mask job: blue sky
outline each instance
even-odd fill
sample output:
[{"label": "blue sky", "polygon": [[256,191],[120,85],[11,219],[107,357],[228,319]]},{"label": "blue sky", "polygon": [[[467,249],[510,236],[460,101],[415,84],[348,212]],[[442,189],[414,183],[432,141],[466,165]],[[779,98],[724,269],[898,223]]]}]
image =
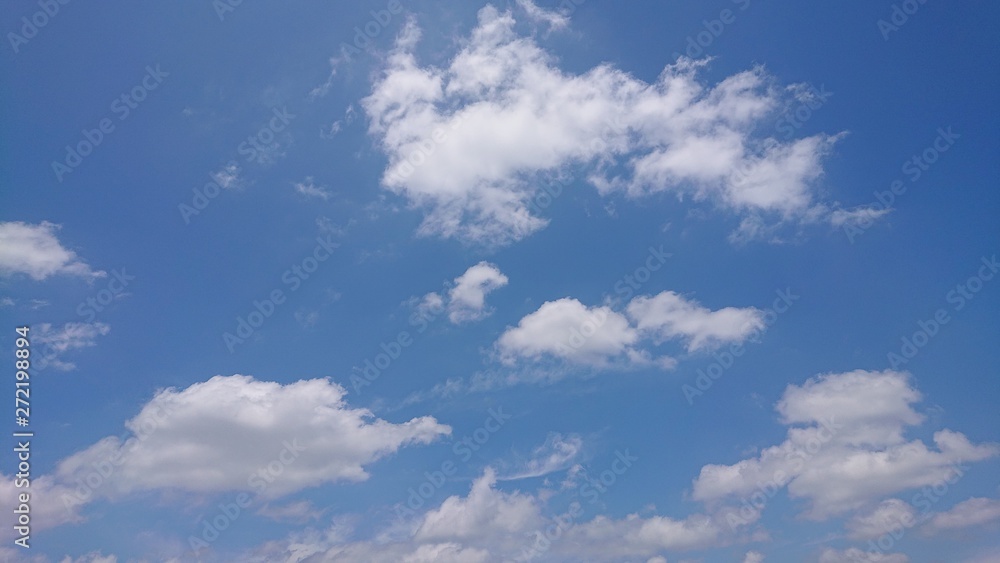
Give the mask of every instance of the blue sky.
[{"label": "blue sky", "polygon": [[[43,1],[13,3],[0,19],[4,31],[0,307],[13,362],[17,326],[31,327],[31,487],[15,486],[16,454],[2,455],[3,557],[11,561],[640,561],[983,562],[1000,560],[1000,438],[997,261],[1000,243],[998,180],[996,6],[909,0],[806,5],[748,0],[695,3],[506,2],[493,4],[424,2],[203,2],[177,6]],[[30,549],[18,546],[10,507],[26,489],[31,493]]]}]

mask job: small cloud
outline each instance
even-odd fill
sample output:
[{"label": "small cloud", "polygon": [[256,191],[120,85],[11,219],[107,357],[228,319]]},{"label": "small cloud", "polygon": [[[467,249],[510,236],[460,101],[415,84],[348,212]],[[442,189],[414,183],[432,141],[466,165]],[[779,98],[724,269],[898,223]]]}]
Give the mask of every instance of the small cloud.
[{"label": "small cloud", "polygon": [[58,274],[79,276],[89,280],[106,276],[106,272],[93,270],[73,252],[62,245],[56,235],[61,226],[44,221],[37,225],[21,222],[12,222],[0,223],[0,277],[10,277],[20,274],[26,274],[37,282]]},{"label": "small cloud", "polygon": [[544,476],[573,467],[582,453],[583,441],[579,435],[572,434],[565,437],[558,433],[550,433],[545,442],[533,450],[531,456],[507,476],[499,478],[503,480],[514,480]]},{"label": "small cloud", "polygon": [[318,310],[299,309],[294,314],[295,320],[304,328],[311,328],[317,324],[321,315]]},{"label": "small cloud", "polygon": [[868,224],[875,221],[892,211],[888,208],[877,209],[863,206],[848,210],[838,209],[831,212],[829,218],[830,223],[835,227],[850,226],[862,224]]},{"label": "small cloud", "polygon": [[327,201],[331,195],[327,190],[320,186],[317,186],[314,182],[313,177],[309,176],[303,182],[295,183],[295,188],[296,192],[305,196],[320,198]]},{"label": "small cloud", "polygon": [[95,346],[98,336],[103,336],[109,333],[110,329],[109,325],[102,323],[82,323],[70,322],[57,329],[49,323],[43,323],[38,326],[33,333],[33,340],[39,351],[39,359],[35,365],[37,369],[43,369],[50,366],[59,371],[68,371],[76,368],[75,364],[61,360],[62,355],[70,351]]},{"label": "small cloud", "polygon": [[570,19],[566,16],[557,12],[543,9],[538,6],[531,0],[517,0],[518,6],[523,9],[528,17],[533,21],[547,24],[551,30],[557,30],[567,27]]},{"label": "small cloud", "polygon": [[223,189],[239,189],[244,187],[245,183],[241,177],[241,167],[235,162],[230,162],[220,170],[210,174],[214,181]]}]

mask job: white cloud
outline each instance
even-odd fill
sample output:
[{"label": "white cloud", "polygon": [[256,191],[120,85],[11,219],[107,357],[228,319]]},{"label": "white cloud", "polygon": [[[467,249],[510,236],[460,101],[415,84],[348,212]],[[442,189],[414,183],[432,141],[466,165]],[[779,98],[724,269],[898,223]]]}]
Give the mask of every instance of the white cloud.
[{"label": "white cloud", "polygon": [[502,362],[513,365],[519,359],[539,360],[553,357],[573,363],[598,367],[608,367],[614,362],[626,362],[643,359],[640,352],[633,347],[640,339],[638,331],[630,325],[628,319],[607,306],[587,307],[576,299],[564,298],[544,303],[538,310],[522,318],[516,327],[510,327],[499,338],[496,345]]},{"label": "white cloud", "polygon": [[926,533],[933,534],[949,530],[961,529],[986,524],[1000,519],[1000,499],[984,498],[971,498],[956,505],[948,511],[935,514],[927,524],[921,530]]},{"label": "white cloud", "polygon": [[732,307],[712,311],[671,291],[665,291],[653,297],[638,296],[627,306],[627,312],[641,331],[649,332],[662,339],[682,338],[687,341],[687,348],[689,352],[735,342],[742,342],[751,334],[764,328],[763,311],[753,308],[740,309]]},{"label": "white cloud", "polygon": [[327,201],[331,196],[330,192],[321,187],[316,185],[312,177],[308,177],[302,182],[296,183],[294,186],[297,193],[309,197],[316,197]]},{"label": "white cloud", "polygon": [[480,319],[488,314],[485,303],[485,296],[494,290],[507,285],[508,279],[495,265],[487,262],[481,262],[471,267],[466,272],[454,280],[454,286],[448,291],[448,299],[449,319],[456,324]]},{"label": "white cloud", "polygon": [[762,563],[765,559],[764,555],[759,552],[754,551],[750,551],[745,554],[744,558],[743,563]]},{"label": "white cloud", "polygon": [[36,363],[39,370],[50,366],[58,370],[67,371],[75,368],[75,364],[61,360],[65,352],[95,346],[97,342],[97,337],[106,335],[111,331],[108,324],[98,322],[94,323],[71,322],[57,328],[49,323],[43,323],[38,325],[32,334],[33,342],[37,348],[38,354]]},{"label": "white cloud", "polygon": [[536,361],[553,358],[574,364],[600,368],[658,365],[664,369],[672,369],[677,361],[667,356],[655,357],[650,347],[672,339],[684,340],[689,353],[717,347],[722,344],[743,341],[764,328],[763,312],[754,308],[739,309],[730,307],[713,312],[668,290],[654,296],[637,296],[624,308],[627,315],[614,311],[609,305],[588,307],[572,297],[544,303],[538,310],[522,318],[516,327],[509,327],[501,336],[495,345],[502,362],[510,366],[521,360]]},{"label": "white cloud", "polygon": [[235,162],[230,162],[219,170],[210,174],[214,181],[223,189],[239,189],[245,186],[245,182],[241,176],[241,167]]},{"label": "white cloud", "polygon": [[72,251],[63,247],[56,235],[61,226],[44,221],[36,225],[20,222],[8,222],[0,223],[0,276],[9,277],[19,274],[25,274],[35,280],[43,280],[56,274],[71,275],[91,279],[105,276],[106,272],[93,270]]},{"label": "white cloud", "polygon": [[850,537],[857,540],[868,540],[877,538],[889,533],[897,533],[913,526],[917,521],[917,513],[913,506],[901,500],[893,498],[885,500],[868,512],[854,516],[846,525]]},{"label": "white cloud", "polygon": [[[158,392],[126,426],[137,436],[151,420],[156,428],[141,440],[124,441],[110,436],[60,462],[55,473],[63,482],[72,483],[97,463],[120,456],[119,466],[100,493],[107,496],[135,491],[169,489],[207,493],[246,490],[270,500],[309,487],[340,481],[358,482],[369,478],[365,467],[405,446],[428,443],[450,432],[450,428],[427,416],[396,424],[374,417],[370,411],[347,406],[343,387],[324,379],[303,380],[288,384],[260,381],[246,375],[218,376],[182,390],[168,389]],[[268,466],[279,463],[282,467],[277,478]]]},{"label": "white cloud", "polygon": [[659,516],[644,518],[632,513],[622,520],[614,520],[601,515],[586,523],[580,524],[569,529],[565,540],[558,547],[591,559],[613,560],[623,557],[650,556],[666,551],[681,551],[711,547],[719,543],[723,530],[713,519],[699,514],[680,520]]},{"label": "white cloud", "polygon": [[[475,479],[468,494],[451,496],[419,517],[414,524],[403,529],[392,527],[372,533],[374,539],[350,540],[355,532],[336,525],[326,533],[313,531],[293,533],[285,541],[264,543],[246,560],[250,561],[301,560],[310,555],[322,561],[436,561],[489,562],[532,560],[566,562],[581,561],[610,562],[638,556],[652,557],[663,552],[715,547],[728,540],[718,520],[699,514],[680,520],[659,516],[644,518],[634,514],[619,520],[598,516],[586,522],[577,521],[583,512],[569,512],[552,517],[544,517],[546,493],[530,494],[518,491],[507,492],[498,489],[495,473],[487,468],[481,477]],[[545,533],[557,535],[541,544],[538,538]],[[545,547],[539,553],[530,553],[540,545]]]},{"label": "white cloud", "polygon": [[911,386],[909,374],[892,371],[874,372],[860,371],[814,377],[801,386],[789,385],[777,407],[783,421],[790,425],[804,423],[806,427],[790,426],[787,439],[781,444],[764,449],[757,457],[742,460],[733,465],[705,465],[694,483],[692,498],[707,502],[741,495],[746,498],[758,492],[758,482],[786,486],[790,497],[810,500],[807,517],[821,519],[865,506],[898,492],[946,482],[965,471],[964,464],[1000,455],[1000,444],[972,444],[962,433],[942,429],[933,434],[934,450],[919,440],[905,440],[903,428],[918,424],[924,419],[909,406],[920,399],[920,393]]},{"label": "white cloud", "polygon": [[467,497],[452,496],[445,500],[440,507],[426,512],[413,537],[419,541],[478,540],[500,535],[513,537],[520,536],[541,524],[539,501],[532,496],[519,493],[504,493],[495,489],[496,477],[492,469],[487,469],[482,477],[475,481]]},{"label": "white cloud", "polygon": [[868,207],[860,207],[849,210],[837,209],[831,212],[829,219],[830,223],[835,227],[862,225],[870,223],[875,221],[889,213],[892,210],[887,208],[879,209]]},{"label": "white cloud", "polygon": [[415,304],[417,312],[430,318],[434,318],[443,312],[447,312],[449,320],[455,324],[460,324],[480,320],[490,315],[492,311],[486,306],[485,299],[488,294],[508,284],[508,279],[495,264],[483,261],[469,268],[459,277],[455,278],[446,294],[432,293],[427,294]]},{"label": "white cloud", "polygon": [[551,29],[556,30],[564,28],[569,25],[569,18],[566,16],[557,12],[543,9],[538,6],[531,0],[517,0],[518,5],[531,20],[547,24]]},{"label": "white cloud", "polygon": [[572,466],[582,453],[583,447],[583,439],[578,435],[572,435],[564,436],[558,433],[550,433],[545,442],[533,450],[530,457],[512,472],[501,479],[512,480],[543,476],[548,474],[566,469]]},{"label": "white cloud", "polygon": [[[605,63],[576,76],[557,67],[555,58],[540,48],[532,38],[515,34],[513,16],[488,5],[480,11],[478,25],[449,62],[441,67],[419,65],[412,49],[421,35],[413,22],[407,25],[363,105],[370,119],[369,131],[389,158],[382,184],[427,212],[418,233],[459,239],[493,246],[514,242],[545,226],[546,220],[531,214],[527,204],[541,175],[582,167],[589,181],[602,193],[619,191],[633,197],[664,191],[708,201],[740,215],[773,221],[812,221],[829,210],[814,201],[822,160],[838,137],[818,135],[788,142],[758,136],[759,127],[793,100],[760,68],[736,74],[709,88],[698,80],[699,68],[707,63],[684,59],[666,67],[655,82],[648,83]],[[534,19],[543,15],[532,2],[520,2]]]},{"label": "white cloud", "polygon": [[31,531],[35,533],[69,523],[77,523],[84,520],[74,505],[66,506],[63,501],[63,496],[75,494],[76,484],[63,484],[49,475],[32,476],[29,489],[16,487],[15,475],[0,474],[0,492],[8,501],[4,507],[10,507],[0,513],[0,537],[7,545],[16,535],[14,530],[15,522],[12,503],[19,498],[19,494],[26,492],[30,494],[30,517]]},{"label": "white cloud", "polygon": [[898,553],[891,553],[887,554],[879,552],[874,552],[870,553],[856,548],[851,548],[841,551],[830,548],[825,548],[820,556],[819,563],[908,563],[909,559],[906,555]]}]

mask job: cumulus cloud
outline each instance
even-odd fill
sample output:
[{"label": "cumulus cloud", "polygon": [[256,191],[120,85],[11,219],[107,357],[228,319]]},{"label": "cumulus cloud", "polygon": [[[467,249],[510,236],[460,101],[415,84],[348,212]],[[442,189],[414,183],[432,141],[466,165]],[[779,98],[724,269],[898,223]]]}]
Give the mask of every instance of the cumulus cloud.
[{"label": "cumulus cloud", "polygon": [[759,552],[753,551],[749,551],[744,555],[743,563],[762,563],[765,559],[764,555]]},{"label": "cumulus cloud", "polygon": [[36,225],[22,222],[8,222],[0,223],[0,276],[9,277],[19,274],[25,274],[35,280],[43,280],[54,275],[71,275],[91,279],[105,276],[106,272],[93,270],[72,251],[64,247],[57,238],[57,233],[61,226],[46,221]]},{"label": "cumulus cloud", "polygon": [[[666,67],[652,84],[605,63],[578,75],[561,70],[553,56],[539,47],[533,38],[517,34],[513,15],[488,5],[479,12],[478,24],[449,61],[440,67],[420,65],[413,51],[421,33],[412,21],[404,28],[363,106],[370,120],[369,131],[389,160],[381,183],[427,213],[418,234],[448,237],[488,245],[500,245],[519,240],[545,226],[546,220],[533,214],[527,204],[542,176],[578,168],[601,193],[621,192],[632,198],[662,192],[714,202],[718,207],[759,222],[812,221],[831,213],[815,196],[823,159],[838,137],[819,135],[785,142],[759,135],[763,123],[792,102],[791,89],[779,88],[761,67],[741,72],[708,87],[698,78],[700,68],[708,62],[682,59]],[[562,16],[520,1],[529,18],[559,26]]]},{"label": "cumulus cloud", "polygon": [[866,506],[894,493],[942,483],[965,471],[964,464],[1000,455],[1000,444],[972,444],[963,434],[945,429],[933,433],[934,448],[919,440],[906,440],[903,429],[919,424],[924,418],[911,408],[921,397],[906,373],[888,370],[880,372],[859,371],[818,376],[801,385],[789,385],[777,407],[784,423],[790,426],[786,440],[782,444],[764,449],[757,457],[742,460],[733,465],[705,465],[694,483],[692,497],[697,500],[710,501],[742,496],[747,498],[758,492],[760,482],[786,488],[791,497],[809,500],[808,518],[822,519]]},{"label": "cumulus cloud", "polygon": [[444,293],[428,293],[416,305],[417,312],[432,318],[445,311],[450,321],[456,325],[480,320],[490,315],[492,311],[486,304],[485,299],[488,294],[507,285],[509,280],[495,264],[483,261],[469,268],[452,282],[451,287]]},{"label": "cumulus cloud", "polygon": [[962,529],[975,526],[980,526],[1000,519],[1000,499],[984,498],[972,498],[955,505],[952,509],[934,515],[921,530],[928,534],[935,534],[944,531]]},{"label": "cumulus cloud", "polygon": [[576,299],[564,298],[544,303],[539,309],[521,319],[516,327],[509,327],[496,342],[502,362],[512,364],[519,359],[537,360],[552,357],[580,364],[605,367],[617,360],[622,361],[642,359],[641,353],[633,346],[640,338],[638,331],[630,325],[626,317],[607,306],[587,307]]},{"label": "cumulus cloud", "polygon": [[754,332],[764,328],[763,311],[753,308],[743,309],[728,307],[716,311],[712,311],[671,291],[665,291],[653,297],[636,297],[628,306],[627,311],[639,330],[651,333],[663,340],[678,338],[687,341],[687,348],[689,352],[735,342],[741,342]]},{"label": "cumulus cloud", "polygon": [[886,499],[869,511],[854,516],[846,525],[850,537],[857,540],[868,540],[877,538],[889,533],[912,527],[917,521],[917,513],[913,506],[899,499]]},{"label": "cumulus cloud", "polygon": [[454,286],[448,291],[448,309],[449,319],[456,324],[480,319],[489,313],[485,304],[485,296],[494,290],[507,285],[508,279],[495,265],[485,262],[481,262],[471,267],[466,272],[454,280]]},{"label": "cumulus cloud", "polygon": [[[538,560],[564,562],[581,561],[619,561],[624,558],[651,557],[664,552],[681,551],[719,545],[725,541],[724,529],[716,519],[698,513],[680,521],[659,515],[646,518],[633,514],[617,520],[598,515],[586,522],[579,520],[582,515],[579,505],[564,514],[545,516],[545,495],[499,490],[494,470],[488,469],[472,483],[469,494],[451,496],[419,517],[409,531],[387,530],[374,533],[378,540],[350,538],[355,531],[300,532],[291,534],[286,540],[261,545],[246,561],[301,560],[308,556],[324,561],[460,561],[489,562]],[[544,534],[552,534],[559,530],[554,539],[546,539]]]},{"label": "cumulus cloud", "polygon": [[668,290],[654,296],[637,296],[624,307],[625,314],[615,311],[608,305],[588,307],[572,297],[544,303],[538,310],[522,318],[516,327],[509,327],[495,343],[501,361],[509,365],[523,360],[536,361],[553,358],[574,364],[600,368],[659,364],[664,369],[671,369],[677,361],[667,356],[655,357],[649,347],[667,340],[684,341],[689,352],[712,349],[726,343],[741,342],[764,327],[763,312],[754,308],[739,309],[730,307],[713,312]]},{"label": "cumulus cloud", "polygon": [[125,427],[142,439],[109,437],[59,462],[54,476],[61,482],[75,483],[109,460],[116,460],[116,469],[97,493],[101,496],[113,497],[135,491],[156,490],[177,490],[201,493],[248,490],[266,499],[274,499],[309,487],[336,482],[358,482],[369,478],[365,467],[405,446],[428,443],[450,433],[450,428],[427,416],[396,424],[375,417],[367,410],[347,406],[344,388],[326,379],[303,380],[287,384],[259,381],[247,375],[216,376],[182,390],[166,389],[157,393]]}]

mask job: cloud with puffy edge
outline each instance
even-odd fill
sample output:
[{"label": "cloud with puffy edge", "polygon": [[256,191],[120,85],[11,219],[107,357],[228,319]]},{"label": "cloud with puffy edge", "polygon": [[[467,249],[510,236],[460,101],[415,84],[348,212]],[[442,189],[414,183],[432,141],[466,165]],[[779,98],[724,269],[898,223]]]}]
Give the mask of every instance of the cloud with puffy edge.
[{"label": "cloud with puffy edge", "polygon": [[653,296],[636,296],[624,308],[624,313],[613,310],[610,305],[588,307],[572,297],[547,302],[520,320],[517,326],[509,327],[494,344],[502,363],[509,365],[555,359],[574,365],[601,368],[657,365],[664,369],[672,369],[677,361],[668,356],[656,357],[649,347],[672,339],[684,342],[688,353],[710,350],[726,344],[742,342],[764,328],[763,311],[752,307],[740,308],[729,307],[713,311],[672,291],[665,291]]},{"label": "cloud with puffy edge", "polygon": [[[125,438],[110,436],[60,461],[52,474],[36,477],[32,483],[32,523],[40,529],[79,520],[81,507],[97,498],[116,499],[130,493],[146,491],[180,491],[202,495],[244,490],[268,501],[305,489],[325,484],[359,482],[369,477],[366,467],[404,447],[430,443],[451,433],[451,428],[426,415],[397,424],[376,417],[367,409],[350,407],[345,400],[345,388],[327,379],[302,380],[286,384],[257,380],[249,375],[218,376],[182,389],[161,389],[125,426],[131,435]],[[4,475],[1,482],[12,487],[13,477]]]},{"label": "cloud with puffy edge", "polygon": [[8,222],[0,223],[0,276],[9,277],[19,274],[24,274],[37,281],[56,275],[68,275],[81,277],[89,280],[106,276],[104,271],[95,271],[72,251],[64,247],[57,238],[57,231],[62,227],[46,221],[36,225],[22,222]]},{"label": "cloud with puffy edge", "polygon": [[417,313],[428,318],[432,318],[446,311],[449,321],[455,324],[462,324],[480,320],[490,315],[493,311],[486,304],[485,299],[488,294],[507,285],[509,280],[495,264],[483,261],[465,270],[467,271],[455,279],[446,293],[427,293],[416,305]]},{"label": "cloud with puffy edge", "polygon": [[756,499],[761,493],[759,483],[787,489],[789,497],[807,500],[806,517],[818,520],[860,509],[889,495],[953,480],[965,470],[962,464],[983,460],[1000,455],[1000,443],[973,444],[961,433],[945,429],[933,433],[934,447],[905,437],[906,428],[921,424],[924,418],[911,407],[922,398],[912,384],[911,377],[906,372],[857,370],[852,372],[817,376],[800,385],[789,385],[776,407],[783,423],[789,426],[786,440],[780,444],[766,448],[756,457],[742,460],[732,465],[705,465],[693,483],[692,498],[705,502],[739,499]]},{"label": "cloud with puffy edge", "polygon": [[[369,132],[388,159],[381,184],[426,213],[417,234],[445,237],[488,246],[506,245],[545,227],[547,220],[532,213],[528,204],[543,176],[578,169],[601,194],[617,192],[635,198],[662,192],[709,202],[745,219],[738,239],[765,235],[767,223],[826,221],[842,224],[848,217],[817,201],[816,194],[823,172],[822,161],[840,135],[816,135],[787,142],[759,135],[760,127],[794,101],[799,86],[782,88],[760,67],[730,76],[710,87],[698,79],[699,69],[709,62],[683,58],[665,67],[655,82],[646,82],[605,63],[577,75],[561,70],[555,57],[540,47],[534,38],[517,34],[513,15],[489,5],[480,10],[477,25],[452,58],[440,67],[419,64],[414,50],[422,34],[413,19],[405,25],[362,106],[370,121]],[[545,17],[555,26],[559,14],[538,11],[532,2],[520,2],[532,20]]]}]

